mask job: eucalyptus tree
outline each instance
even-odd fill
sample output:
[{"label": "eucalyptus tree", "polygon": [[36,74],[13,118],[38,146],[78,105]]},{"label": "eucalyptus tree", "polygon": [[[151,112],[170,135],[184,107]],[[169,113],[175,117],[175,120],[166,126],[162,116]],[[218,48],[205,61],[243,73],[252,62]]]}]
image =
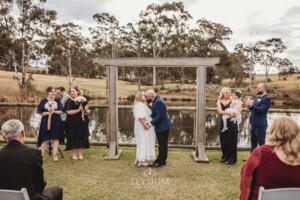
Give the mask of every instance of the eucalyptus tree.
[{"label": "eucalyptus tree", "polygon": [[[122,56],[123,52],[123,47],[124,39],[123,41],[124,33],[124,27],[120,25],[119,21],[114,16],[107,13],[97,13],[93,15],[93,18],[97,25],[94,27],[89,28],[92,38],[91,43],[92,41],[92,51],[95,57],[116,58]],[[122,67],[122,75],[124,79],[125,77],[125,67]],[[108,70],[107,68],[106,71]]]},{"label": "eucalyptus tree", "polygon": [[93,52],[98,56],[100,56],[108,58],[114,58],[119,57],[120,53],[120,51],[122,48],[122,39],[124,32],[124,27],[120,26],[119,22],[114,16],[107,13],[98,13],[93,15],[93,18],[97,24],[97,26],[89,28],[90,32],[92,36],[92,40]]},{"label": "eucalyptus tree", "polygon": [[278,55],[283,52],[286,48],[286,46],[285,46],[280,38],[272,38],[265,41],[259,41],[255,44],[255,48],[257,48],[259,50],[257,56],[259,60],[259,64],[264,68],[265,76],[265,82],[267,83],[270,70],[273,67],[277,68],[279,67],[282,60]]},{"label": "eucalyptus tree", "polygon": [[[146,46],[146,50],[152,58],[161,57],[167,57],[171,55],[170,52],[174,37],[181,31],[184,30],[183,27],[186,27],[186,23],[192,16],[186,11],[182,2],[175,2],[169,3],[168,2],[161,4],[150,4],[145,10],[140,12],[140,19],[138,23],[139,25],[142,36],[144,39],[143,41]],[[158,76],[160,79],[163,88],[163,82],[166,78],[169,69],[160,69]],[[157,85],[156,84],[156,69],[154,65],[153,70],[153,86]]]},{"label": "eucalyptus tree", "polygon": [[[20,89],[25,89],[27,85],[32,79],[32,73],[27,77],[27,72],[28,64],[29,60],[37,56],[37,49],[42,48],[39,42],[44,36],[44,32],[48,27],[50,21],[56,20],[56,12],[54,11],[44,9],[43,5],[47,0],[3,0],[0,1],[1,9],[1,18],[0,22],[1,24],[1,32],[5,34],[6,38],[10,43],[9,49],[7,50],[8,54],[6,56],[10,57],[11,61],[14,66],[15,73],[15,77],[18,83]],[[21,79],[18,75],[18,71],[22,72]],[[21,68],[18,70],[17,67]]]},{"label": "eucalyptus tree", "polygon": [[189,38],[190,43],[189,52],[190,54],[203,57],[209,56],[213,56],[215,52],[226,51],[228,51],[227,50],[223,42],[225,40],[230,40],[229,36],[233,33],[232,32],[230,28],[218,23],[212,22],[202,18],[202,19],[197,20],[197,26],[190,31]]},{"label": "eucalyptus tree", "polygon": [[69,88],[72,88],[72,83],[77,76],[86,74],[89,69],[87,67],[92,67],[91,63],[88,59],[88,53],[86,49],[86,46],[88,42],[88,39],[82,36],[81,31],[81,27],[75,24],[70,22],[65,24],[57,25],[53,33],[48,40],[44,49],[45,53],[49,56],[50,60],[50,64],[51,68],[55,71],[60,70],[60,73],[66,75],[68,79]]},{"label": "eucalyptus tree", "polygon": [[[132,23],[128,23],[125,28],[125,34],[123,38],[124,44],[124,56],[129,57],[149,57],[148,51],[147,50],[148,48],[146,44],[145,40],[142,36],[141,28],[139,23],[134,24]],[[133,73],[137,79],[138,90],[142,89],[141,88],[142,80],[146,81],[146,82],[151,78],[148,75],[150,72],[149,68],[145,67],[138,67],[134,68],[130,68],[130,73]]]},{"label": "eucalyptus tree", "polygon": [[278,72],[278,75],[280,79],[281,77],[282,75],[284,78],[288,78],[286,77],[297,72],[297,69],[289,59],[285,58],[283,59],[282,59],[278,67],[279,74]]},{"label": "eucalyptus tree", "polygon": [[11,14],[13,6],[13,1],[11,0],[0,0],[0,59],[1,65],[8,69],[10,68],[12,60],[11,59],[11,51],[10,51],[13,47],[12,33],[10,27],[16,22]]},{"label": "eucalyptus tree", "polygon": [[252,88],[253,73],[255,64],[258,62],[257,56],[259,53],[259,49],[257,49],[254,45],[248,44],[250,45],[237,44],[234,49],[236,52],[241,53],[245,56],[245,64],[244,62],[245,67],[245,71],[248,73],[249,77],[249,89]]},{"label": "eucalyptus tree", "polygon": [[[221,58],[219,65],[224,68],[229,68],[231,63],[226,61],[230,58],[226,58],[224,57],[229,56],[228,52],[223,42],[225,40],[229,40],[232,33],[231,29],[221,24],[210,21],[206,19],[202,18],[202,19],[197,20],[196,27],[189,31],[189,36],[188,40],[189,46],[187,47],[187,51],[189,56],[210,57],[216,56]],[[207,82],[211,82],[216,74],[220,74],[219,75],[222,79],[223,73],[216,72],[219,70],[223,71],[224,70],[214,67],[210,67],[207,71],[208,76],[207,77]]]},{"label": "eucalyptus tree", "polygon": [[247,77],[247,73],[246,72],[248,68],[249,67],[245,64],[247,59],[245,55],[241,52],[230,53],[231,65],[230,74],[231,78],[234,78],[235,82],[235,86],[242,86],[243,82],[243,80]]}]

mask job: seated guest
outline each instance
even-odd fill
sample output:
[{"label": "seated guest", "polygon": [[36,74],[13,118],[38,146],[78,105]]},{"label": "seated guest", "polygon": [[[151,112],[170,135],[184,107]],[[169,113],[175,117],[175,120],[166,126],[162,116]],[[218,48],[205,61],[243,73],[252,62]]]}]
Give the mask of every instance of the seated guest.
[{"label": "seated guest", "polygon": [[270,189],[292,187],[300,187],[300,129],[295,120],[286,116],[281,116],[275,119],[266,137],[266,144],[254,149],[254,150],[242,167],[240,188],[241,190],[240,199],[245,200],[252,199],[250,200],[258,199],[259,186],[262,186],[266,189]]},{"label": "seated guest", "polygon": [[52,187],[44,190],[46,183],[44,179],[42,164],[43,164],[41,150],[24,145],[25,139],[24,125],[18,120],[12,119],[4,123],[2,127],[2,131],[3,137],[9,142],[6,146],[0,149],[0,189],[17,190],[21,190],[21,188],[26,188],[31,200],[48,199],[54,200],[58,200],[62,199],[62,188],[58,187]]}]

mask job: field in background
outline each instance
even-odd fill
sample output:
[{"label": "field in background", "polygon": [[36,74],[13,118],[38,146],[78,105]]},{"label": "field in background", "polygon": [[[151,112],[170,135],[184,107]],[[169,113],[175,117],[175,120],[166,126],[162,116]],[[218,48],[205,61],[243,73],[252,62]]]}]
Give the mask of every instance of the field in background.
[{"label": "field in background", "polygon": [[[270,82],[268,82],[269,93],[273,99],[279,100],[294,99],[300,99],[300,74],[294,74],[293,76],[289,76],[286,80],[283,79],[279,79],[277,75],[270,75]],[[160,91],[160,95],[168,99],[191,100],[195,100],[196,94],[196,89],[195,84],[165,83],[166,90]],[[45,96],[45,89],[49,86],[63,86],[68,89],[68,79],[63,76],[48,75],[38,74],[34,74],[33,77],[32,86],[37,92],[28,96],[39,95],[39,98]],[[88,95],[100,98],[107,98],[106,79],[96,79],[76,78],[73,83],[73,85],[77,85],[83,90],[93,92]],[[0,96],[19,96],[19,91],[17,81],[13,79],[14,72],[0,71]],[[214,102],[218,99],[219,92],[223,86],[234,88],[234,81],[226,78],[221,85],[208,84],[206,87],[206,93],[208,102]],[[126,98],[135,94],[138,89],[137,85],[129,82],[118,80],[118,98]],[[244,88],[238,88],[243,90],[243,96],[256,94],[256,87],[259,82],[263,82],[266,78],[262,75],[256,75],[250,92],[246,89],[248,88],[247,79]],[[150,86],[142,86],[143,89],[153,88]]]}]

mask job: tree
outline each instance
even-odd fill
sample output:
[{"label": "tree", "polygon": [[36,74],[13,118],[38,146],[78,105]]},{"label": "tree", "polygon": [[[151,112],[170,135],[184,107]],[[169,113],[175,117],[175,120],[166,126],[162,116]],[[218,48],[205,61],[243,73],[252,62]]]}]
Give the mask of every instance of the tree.
[{"label": "tree", "polygon": [[[93,18],[97,24],[97,26],[89,29],[92,36],[92,43],[93,51],[92,51],[95,57],[98,56],[108,58],[116,58],[120,56],[123,42],[122,38],[124,37],[124,27],[120,26],[118,21],[114,16],[107,13],[98,13],[93,15]],[[123,79],[125,76],[125,67],[122,67],[122,71]],[[108,68],[106,68],[106,76],[108,73]],[[108,83],[107,85],[107,90],[108,88]]]},{"label": "tree", "polygon": [[255,46],[249,45],[237,44],[234,49],[236,51],[239,53],[242,53],[245,57],[245,64],[244,62],[245,67],[244,68],[245,72],[247,72],[249,76],[249,89],[253,88],[252,87],[252,83],[253,77],[254,65],[258,62],[257,57],[259,50]]},{"label": "tree", "polygon": [[294,66],[293,65],[291,61],[286,58],[282,59],[280,63],[278,68],[279,72],[278,75],[280,79],[283,76],[285,78],[290,75],[295,73],[297,70],[298,69]]},{"label": "tree", "polygon": [[85,47],[88,42],[87,38],[82,36],[80,30],[81,28],[77,25],[73,23],[65,23],[67,24],[57,25],[54,31],[53,35],[51,35],[45,47],[45,51],[50,58],[50,65],[53,70],[56,71],[60,70],[60,73],[66,75],[68,79],[69,87],[70,88],[72,87],[72,83],[76,77],[81,74],[82,75],[92,69],[88,69],[85,67],[94,67],[92,65]]},{"label": "tree", "polygon": [[235,86],[242,86],[243,80],[247,77],[247,73],[244,72],[247,70],[245,69],[249,67],[245,64],[246,62],[246,57],[241,52],[239,53],[234,53],[230,54],[231,63],[232,63],[231,71],[230,75],[231,73],[232,78],[234,78],[235,82]]},{"label": "tree", "polygon": [[[44,31],[48,28],[51,21],[56,20],[56,12],[52,11],[46,10],[42,7],[46,0],[2,0],[0,4],[1,5],[0,14],[1,30],[1,34],[5,36],[6,46],[8,49],[5,55],[6,58],[10,58],[11,62],[14,66],[15,73],[16,73],[15,77],[18,83],[20,89],[25,89],[32,78],[32,73],[27,77],[27,72],[28,64],[29,60],[37,56],[38,49],[41,48],[42,43],[39,43],[44,36]],[[15,3],[19,12],[13,14],[13,9]],[[22,74],[20,79],[18,73],[17,67],[19,67]]]},{"label": "tree", "polygon": [[108,58],[115,58],[119,57],[119,50],[122,49],[122,40],[124,32],[124,27],[119,26],[119,21],[113,16],[107,13],[98,13],[93,15],[93,19],[96,21],[97,25],[96,27],[90,28],[89,29],[92,36],[92,41],[93,51],[97,56],[101,55],[100,56]]},{"label": "tree", "polygon": [[[214,82],[219,82],[222,78],[227,76],[225,71],[229,71],[231,64],[229,57],[229,54],[223,42],[224,40],[228,40],[232,32],[230,28],[218,23],[212,22],[205,19],[200,19],[196,21],[198,26],[190,30],[188,40],[188,46],[186,51],[188,52],[188,56],[207,57],[220,57],[220,63],[217,65],[220,67],[212,67],[208,68],[207,73],[207,83]],[[218,76],[218,80],[215,79],[216,76]]]},{"label": "tree", "polygon": [[286,46],[285,46],[280,38],[272,38],[265,41],[259,41],[255,44],[255,48],[256,48],[259,50],[257,56],[259,60],[259,64],[260,64],[264,67],[265,75],[265,81],[267,84],[269,72],[272,67],[278,67],[282,61],[282,59],[276,56],[279,54],[283,52],[286,48]]},{"label": "tree", "polygon": [[[169,3],[168,2],[161,4],[151,4],[147,6],[146,10],[140,13],[140,20],[138,23],[143,41],[146,47],[145,51],[149,53],[148,55],[154,58],[159,57],[166,57],[171,56],[170,49],[174,48],[173,42],[175,41],[174,38],[184,31],[184,27],[187,28],[186,22],[191,19],[191,15],[184,9],[184,4],[181,2],[175,2]],[[168,73],[168,69],[164,68],[159,71],[158,76],[161,82],[161,87],[164,88],[164,81]],[[156,69],[153,65],[153,86],[157,85],[156,84]]]},{"label": "tree", "polygon": [[232,33],[231,29],[221,24],[212,22],[205,19],[199,19],[197,22],[197,27],[192,29],[191,30],[189,36],[190,45],[189,48],[189,52],[191,56],[198,56],[202,57],[213,56],[215,52],[224,51],[228,50],[227,49],[223,43],[224,40],[229,40],[229,37]]}]

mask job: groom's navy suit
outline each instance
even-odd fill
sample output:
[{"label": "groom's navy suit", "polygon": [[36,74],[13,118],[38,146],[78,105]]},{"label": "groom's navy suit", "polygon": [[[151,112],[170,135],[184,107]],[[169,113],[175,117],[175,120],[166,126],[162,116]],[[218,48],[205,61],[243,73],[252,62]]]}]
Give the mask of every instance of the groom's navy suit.
[{"label": "groom's navy suit", "polygon": [[155,162],[161,165],[167,164],[166,163],[166,162],[168,151],[168,141],[169,131],[172,125],[172,123],[168,115],[166,103],[164,101],[160,96],[156,96],[152,103],[152,109],[151,107],[152,113],[152,121],[150,122],[154,127],[155,125],[155,130],[159,148],[158,146],[159,153]]},{"label": "groom's navy suit", "polygon": [[262,146],[265,142],[266,130],[268,125],[267,120],[267,113],[270,107],[271,103],[270,97],[266,94],[265,94],[261,96],[256,96],[253,102],[252,106],[248,107],[251,112],[250,117],[251,131],[250,129],[251,139],[251,152],[256,148],[258,144]]}]

